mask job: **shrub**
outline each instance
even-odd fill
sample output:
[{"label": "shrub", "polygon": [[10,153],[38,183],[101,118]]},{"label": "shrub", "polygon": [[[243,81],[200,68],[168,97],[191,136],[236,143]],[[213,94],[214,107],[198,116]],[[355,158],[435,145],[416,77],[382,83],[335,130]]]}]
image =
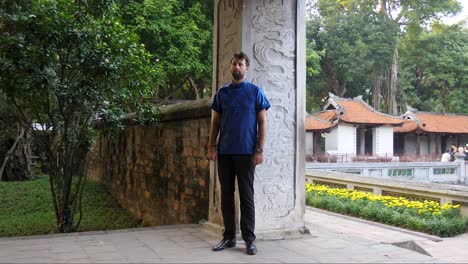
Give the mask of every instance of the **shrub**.
[{"label": "shrub", "polygon": [[408,198],[377,195],[369,193],[322,185],[306,184],[306,204],[315,207],[338,213],[351,215],[374,221],[427,233],[443,237],[452,236],[466,232],[468,229],[468,218],[461,216],[459,205],[446,204],[442,205],[435,201],[426,201],[408,200]]}]

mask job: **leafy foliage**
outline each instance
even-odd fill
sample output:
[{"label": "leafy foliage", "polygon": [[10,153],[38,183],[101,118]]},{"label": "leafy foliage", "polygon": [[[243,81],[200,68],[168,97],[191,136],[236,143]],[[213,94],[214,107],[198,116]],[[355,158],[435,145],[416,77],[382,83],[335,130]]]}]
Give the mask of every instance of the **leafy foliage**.
[{"label": "leafy foliage", "polygon": [[212,62],[212,36],[213,10],[212,1],[189,0],[184,1],[176,0],[151,0],[145,1],[121,0],[121,11],[124,23],[128,25],[137,32],[146,48],[154,56],[155,68],[159,73],[157,83],[157,98],[169,97],[174,98],[195,99],[195,97],[202,97],[204,93],[210,90],[209,84],[211,80]]},{"label": "leafy foliage", "polygon": [[317,14],[312,16],[307,29],[309,38],[316,43],[317,50],[325,50],[325,55],[322,61],[322,73],[318,78],[317,83],[324,86],[315,88],[319,90],[327,90],[341,96],[354,96],[367,93],[364,91],[370,88],[370,76],[374,68],[382,68],[388,65],[392,56],[396,40],[395,36],[398,31],[397,24],[380,13],[375,12],[367,1],[359,1],[351,2],[346,5],[341,2],[318,0],[315,5],[318,10]]},{"label": "leafy foliage", "polygon": [[[52,199],[56,212],[57,226],[61,232],[73,231],[79,225],[81,218],[81,197],[86,156],[96,134],[93,124],[100,118],[103,127],[120,128],[118,124],[124,113],[141,109],[149,109],[140,98],[150,94],[157,73],[151,62],[151,56],[139,42],[139,37],[119,21],[117,6],[106,1],[65,0],[55,1],[37,1],[14,1],[2,2],[0,17],[1,32],[0,39],[0,89],[13,104],[24,127],[28,128],[39,145],[46,154],[49,161]],[[40,123],[44,128],[43,132],[35,129],[34,123]],[[79,180],[72,184],[73,176],[79,176]],[[74,225],[76,212],[80,217]]]},{"label": "leafy foliage", "polygon": [[468,231],[468,218],[461,216],[460,209],[456,206],[449,204],[441,206],[437,203],[433,201],[410,201],[402,197],[395,197],[375,195],[363,192],[337,188],[320,185],[308,184],[306,187],[306,204],[315,207],[320,208],[341,214],[345,214],[363,218],[369,220],[410,229],[443,237],[454,236]]},{"label": "leafy foliage", "polygon": [[401,86],[404,91],[406,103],[412,107],[425,111],[429,111],[463,113],[468,113],[468,109],[464,106],[468,97],[468,67],[466,54],[468,54],[468,30],[457,25],[448,26],[437,23],[432,26],[431,30],[422,30],[414,34],[409,34],[404,37],[400,43],[401,57]]},{"label": "leafy foliage", "polygon": [[[307,26],[307,40],[315,44],[314,50],[326,54],[321,57],[321,72],[308,80],[307,87],[309,96],[307,100],[308,108],[317,109],[330,91],[340,96],[351,97],[361,95],[370,103],[380,96],[385,100],[381,104],[389,106],[392,97],[396,97],[397,108],[404,112],[407,103],[428,111],[438,111],[465,112],[466,108],[461,107],[459,98],[466,98],[464,72],[463,55],[454,61],[453,53],[466,54],[462,44],[464,32],[459,30],[449,30],[437,21],[442,17],[457,13],[462,9],[459,2],[450,0],[412,1],[390,0],[377,1],[371,0],[336,1],[314,0],[307,3],[309,18]],[[450,39],[459,46],[444,45],[433,43],[432,49],[418,49],[418,46],[430,41],[424,33],[428,24],[439,28],[438,35],[442,40],[447,33],[446,38]],[[418,81],[413,72],[422,69],[415,66],[417,62],[426,64],[425,72],[442,72],[425,78],[426,83],[430,82],[432,89]],[[394,54],[399,54],[399,58],[404,69],[398,70],[398,86],[396,91],[392,90],[390,85],[391,75],[386,73],[391,66],[398,67],[398,57]],[[440,91],[434,94],[448,94],[448,97],[438,96],[434,99],[428,97],[435,90]],[[376,89],[376,83],[383,83],[385,90]],[[458,71],[451,71],[453,67],[458,67]],[[461,34],[457,39],[455,34]],[[394,52],[398,46],[398,53]]]}]

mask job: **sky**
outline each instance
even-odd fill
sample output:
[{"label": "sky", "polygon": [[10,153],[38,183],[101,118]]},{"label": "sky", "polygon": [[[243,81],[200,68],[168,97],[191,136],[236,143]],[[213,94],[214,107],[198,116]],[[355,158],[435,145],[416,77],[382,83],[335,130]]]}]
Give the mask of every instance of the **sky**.
[{"label": "sky", "polygon": [[[458,0],[462,5],[463,6],[463,10],[456,16],[442,19],[446,24],[454,24],[464,19],[467,19],[468,17],[468,0]],[[466,21],[465,26],[468,26],[468,21]]]}]

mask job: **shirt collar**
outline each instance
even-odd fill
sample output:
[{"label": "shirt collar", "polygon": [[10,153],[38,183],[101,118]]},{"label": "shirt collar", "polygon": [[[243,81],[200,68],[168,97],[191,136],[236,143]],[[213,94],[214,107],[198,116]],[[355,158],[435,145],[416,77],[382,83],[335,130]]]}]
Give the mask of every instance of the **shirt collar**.
[{"label": "shirt collar", "polygon": [[247,80],[245,80],[239,84],[234,83],[236,82],[231,82],[231,85],[230,83],[229,87],[234,88],[239,88],[243,86],[243,85],[247,83]]}]

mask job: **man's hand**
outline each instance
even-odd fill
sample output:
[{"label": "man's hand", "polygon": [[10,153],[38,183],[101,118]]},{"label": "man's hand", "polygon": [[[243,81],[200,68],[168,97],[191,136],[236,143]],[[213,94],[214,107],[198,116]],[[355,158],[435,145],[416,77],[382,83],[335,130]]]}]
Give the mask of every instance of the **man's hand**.
[{"label": "man's hand", "polygon": [[207,159],[208,158],[210,160],[215,161],[217,157],[216,147],[214,146],[210,146],[208,149]]},{"label": "man's hand", "polygon": [[252,158],[253,165],[258,165],[262,163],[263,161],[263,153],[259,152],[255,152]]}]

